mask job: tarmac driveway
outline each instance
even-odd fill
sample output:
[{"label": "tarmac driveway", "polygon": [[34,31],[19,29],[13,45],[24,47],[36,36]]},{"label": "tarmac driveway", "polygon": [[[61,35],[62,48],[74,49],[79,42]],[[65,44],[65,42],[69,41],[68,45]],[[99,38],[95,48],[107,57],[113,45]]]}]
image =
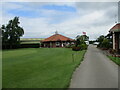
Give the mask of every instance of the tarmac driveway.
[{"label": "tarmac driveway", "polygon": [[76,70],[73,75],[70,85],[70,88],[118,88],[118,66],[110,60],[98,49],[94,46],[93,45],[89,45],[88,49],[85,55],[84,60],[81,64]]}]

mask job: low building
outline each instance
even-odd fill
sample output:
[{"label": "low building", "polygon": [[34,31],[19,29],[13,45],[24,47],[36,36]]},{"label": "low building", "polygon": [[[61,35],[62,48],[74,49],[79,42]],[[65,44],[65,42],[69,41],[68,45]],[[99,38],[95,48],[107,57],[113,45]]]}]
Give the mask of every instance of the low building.
[{"label": "low building", "polygon": [[113,42],[113,49],[120,53],[120,23],[117,24],[110,29],[110,31],[109,31],[112,36]]},{"label": "low building", "polygon": [[72,39],[57,33],[57,31],[55,34],[47,38],[42,41],[42,47],[50,47],[48,48],[53,47],[63,47],[74,44],[75,40]]}]

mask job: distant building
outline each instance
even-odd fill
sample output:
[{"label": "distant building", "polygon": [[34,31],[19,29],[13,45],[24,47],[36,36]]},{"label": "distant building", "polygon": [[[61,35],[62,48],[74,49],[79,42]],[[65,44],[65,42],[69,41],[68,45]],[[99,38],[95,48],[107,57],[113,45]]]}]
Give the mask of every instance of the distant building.
[{"label": "distant building", "polygon": [[75,43],[73,42],[76,41],[72,39],[57,33],[57,31],[55,34],[47,38],[42,41],[42,47],[64,47]]},{"label": "distant building", "polygon": [[120,23],[117,24],[110,29],[110,31],[109,31],[112,36],[113,40],[113,49],[114,49],[118,52],[120,53]]}]

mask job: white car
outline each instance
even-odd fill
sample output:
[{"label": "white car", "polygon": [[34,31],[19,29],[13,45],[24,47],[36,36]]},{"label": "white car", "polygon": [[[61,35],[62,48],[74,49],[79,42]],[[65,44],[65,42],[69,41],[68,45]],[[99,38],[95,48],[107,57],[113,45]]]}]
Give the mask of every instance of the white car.
[{"label": "white car", "polygon": [[95,42],[92,44],[97,45],[99,44],[99,42]]},{"label": "white car", "polygon": [[89,41],[85,41],[86,44],[89,45]]}]

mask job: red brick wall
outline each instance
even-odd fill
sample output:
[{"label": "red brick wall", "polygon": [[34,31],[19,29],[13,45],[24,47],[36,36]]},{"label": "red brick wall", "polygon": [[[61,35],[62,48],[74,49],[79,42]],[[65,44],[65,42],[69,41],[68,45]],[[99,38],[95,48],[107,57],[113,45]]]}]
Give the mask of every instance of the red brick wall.
[{"label": "red brick wall", "polygon": [[[55,48],[56,46],[56,42],[49,42],[43,42],[44,46],[43,44],[44,47],[51,47]],[[60,41],[60,46],[58,47],[62,47],[62,43],[64,43]],[[50,46],[50,43],[53,45]],[[69,43],[71,43],[70,41]]]}]

